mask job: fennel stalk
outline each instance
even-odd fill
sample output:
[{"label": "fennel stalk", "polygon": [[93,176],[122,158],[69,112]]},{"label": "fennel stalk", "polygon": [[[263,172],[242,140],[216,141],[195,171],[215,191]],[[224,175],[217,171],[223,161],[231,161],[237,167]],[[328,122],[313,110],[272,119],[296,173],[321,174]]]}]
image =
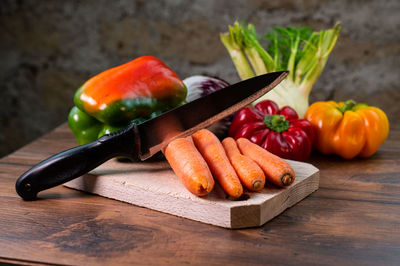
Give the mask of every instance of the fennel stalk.
[{"label": "fennel stalk", "polygon": [[264,49],[260,43],[254,25],[250,24],[246,26],[235,21],[234,26],[229,26],[229,32],[221,34],[220,37],[222,42],[229,53],[241,79],[247,79],[255,76],[275,71],[288,70],[289,74],[287,78],[271,91],[255,102],[257,102],[267,99],[273,100],[281,107],[288,105],[295,109],[300,117],[303,117],[309,106],[308,98],[315,83],[322,72],[330,54],[337,41],[341,29],[338,22],[332,29],[324,30],[317,32],[312,32],[310,28],[275,27],[268,34],[264,36],[269,42],[267,49]]}]

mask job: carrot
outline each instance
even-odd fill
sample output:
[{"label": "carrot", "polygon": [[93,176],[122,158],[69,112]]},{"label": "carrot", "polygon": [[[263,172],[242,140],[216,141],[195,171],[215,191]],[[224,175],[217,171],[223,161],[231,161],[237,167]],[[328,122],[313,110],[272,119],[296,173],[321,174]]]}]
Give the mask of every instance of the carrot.
[{"label": "carrot", "polygon": [[207,163],[213,175],[219,183],[225,192],[230,196],[234,198],[239,198],[243,192],[243,188],[237,175],[227,156],[223,147],[221,143],[217,137],[207,129],[203,129],[194,133],[192,136],[195,145]]},{"label": "carrot", "polygon": [[239,149],[234,139],[230,137],[223,139],[222,144],[228,157],[238,176],[242,184],[248,189],[252,191],[259,191],[263,189],[265,182],[265,176],[263,171],[253,160],[246,156],[240,153]]},{"label": "carrot", "polygon": [[287,186],[293,183],[295,178],[295,174],[293,169],[286,161],[279,157],[271,153],[258,145],[251,142],[247,139],[243,138],[236,139],[236,141],[241,152],[245,155],[249,157],[259,165],[264,172],[268,181],[278,186]]},{"label": "carrot", "polygon": [[174,172],[181,180],[187,189],[192,193],[198,196],[203,196],[209,193],[213,188],[215,183],[213,177],[207,164],[195,146],[190,136],[186,138],[182,138],[176,139],[169,143],[165,149],[164,154]]}]

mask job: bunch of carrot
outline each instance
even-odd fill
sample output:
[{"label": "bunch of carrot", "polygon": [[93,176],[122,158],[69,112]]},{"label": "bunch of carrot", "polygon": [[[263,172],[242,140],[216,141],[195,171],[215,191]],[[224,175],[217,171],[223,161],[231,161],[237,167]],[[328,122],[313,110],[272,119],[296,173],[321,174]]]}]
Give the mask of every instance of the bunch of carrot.
[{"label": "bunch of carrot", "polygon": [[241,138],[235,141],[233,138],[226,138],[221,142],[213,133],[206,129],[203,129],[196,132],[191,136],[174,140],[165,148],[164,153],[170,165],[176,174],[182,181],[186,188],[195,195],[203,196],[211,192],[215,184],[214,177],[224,190],[230,197],[239,198],[243,193],[243,186],[250,191],[258,191],[263,190],[266,180],[276,185],[282,187],[292,184],[295,178],[295,174],[292,168],[286,161],[244,138]]}]

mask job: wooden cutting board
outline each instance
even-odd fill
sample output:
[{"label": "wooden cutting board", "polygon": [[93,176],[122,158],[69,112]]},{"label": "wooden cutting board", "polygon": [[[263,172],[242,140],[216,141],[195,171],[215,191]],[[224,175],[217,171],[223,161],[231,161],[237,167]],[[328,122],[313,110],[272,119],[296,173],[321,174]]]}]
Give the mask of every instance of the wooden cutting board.
[{"label": "wooden cutting board", "polygon": [[295,170],[296,178],[292,185],[283,189],[268,185],[260,192],[256,193],[246,192],[240,200],[228,200],[218,183],[210,194],[204,197],[198,197],[188,192],[171,169],[166,161],[153,162],[125,163],[114,160],[110,160],[89,173],[65,184],[65,186],[144,207],[190,219],[227,228],[240,228],[260,226],[270,220],[318,189],[319,185],[319,170],[310,164],[294,161],[288,161]]}]

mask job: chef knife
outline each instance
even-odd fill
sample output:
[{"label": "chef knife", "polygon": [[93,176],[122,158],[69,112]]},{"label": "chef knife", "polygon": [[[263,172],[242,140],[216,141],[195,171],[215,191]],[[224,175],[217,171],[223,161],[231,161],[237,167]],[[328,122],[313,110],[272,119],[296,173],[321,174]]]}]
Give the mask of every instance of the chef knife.
[{"label": "chef knife", "polygon": [[70,149],[55,155],[37,164],[18,178],[16,182],[16,192],[25,200],[35,200],[38,192],[63,184],[88,172],[110,159],[119,156],[127,157],[136,160],[146,160],[162,149],[171,141],[177,138],[188,136],[200,129],[204,128],[244,107],[257,99],[272,89],[288,75],[286,71],[265,74],[237,83],[222,89],[166,112],[154,118],[137,125],[132,124],[120,131],[106,135],[93,142]]}]

